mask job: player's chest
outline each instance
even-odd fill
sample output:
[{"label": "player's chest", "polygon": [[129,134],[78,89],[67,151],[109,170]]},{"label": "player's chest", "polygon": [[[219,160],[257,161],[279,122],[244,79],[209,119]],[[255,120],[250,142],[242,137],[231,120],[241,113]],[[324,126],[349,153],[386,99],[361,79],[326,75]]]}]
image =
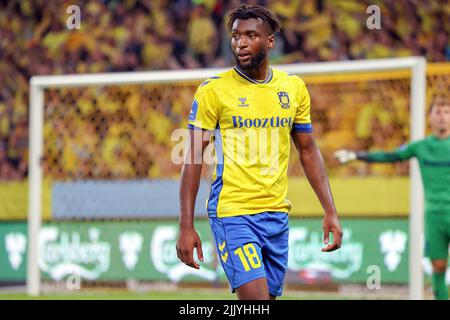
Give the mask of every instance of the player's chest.
[{"label": "player's chest", "polygon": [[434,167],[444,169],[450,172],[450,143],[446,141],[444,142],[438,142],[434,141],[434,142],[423,145],[419,150],[419,158],[426,167]]},{"label": "player's chest", "polygon": [[223,92],[219,98],[221,107],[220,121],[222,125],[231,128],[264,127],[274,127],[278,126],[285,127],[290,123],[293,123],[298,106],[298,102],[296,98],[296,92],[277,87],[261,86],[249,86],[238,89]]}]

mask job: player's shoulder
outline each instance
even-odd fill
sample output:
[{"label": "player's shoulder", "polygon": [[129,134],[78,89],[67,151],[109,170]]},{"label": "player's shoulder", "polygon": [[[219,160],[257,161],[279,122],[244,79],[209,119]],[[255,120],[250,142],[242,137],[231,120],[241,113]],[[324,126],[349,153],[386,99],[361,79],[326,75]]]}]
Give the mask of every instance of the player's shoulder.
[{"label": "player's shoulder", "polygon": [[292,83],[301,87],[306,86],[304,80],[297,74],[295,74],[281,70],[274,68],[272,68],[272,73],[273,71],[274,78],[279,79],[279,80]]},{"label": "player's shoulder", "polygon": [[421,139],[413,141],[412,144],[419,145],[426,145],[432,143],[436,140],[434,136],[433,135],[429,135]]},{"label": "player's shoulder", "polygon": [[442,140],[437,137],[433,134],[431,134],[420,140],[417,142],[421,144],[421,145],[428,146],[432,146],[445,144],[450,142],[450,139]]},{"label": "player's shoulder", "polygon": [[227,70],[227,71],[217,74],[206,79],[199,85],[199,90],[207,90],[215,88],[222,85],[228,81],[232,76],[232,70]]},{"label": "player's shoulder", "polygon": [[431,143],[433,143],[433,137],[431,136],[424,137],[426,138],[411,141],[403,144],[398,148],[401,150],[406,150],[407,148],[418,151],[418,149],[428,145]]}]

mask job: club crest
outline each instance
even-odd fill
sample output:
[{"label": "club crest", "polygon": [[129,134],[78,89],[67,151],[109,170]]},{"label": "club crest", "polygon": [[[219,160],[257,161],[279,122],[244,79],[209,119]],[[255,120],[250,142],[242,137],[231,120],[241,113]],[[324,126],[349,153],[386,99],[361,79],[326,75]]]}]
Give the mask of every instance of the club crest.
[{"label": "club crest", "polygon": [[277,93],[280,105],[281,105],[281,107],[286,109],[290,108],[290,101],[289,96],[287,92],[282,91]]}]

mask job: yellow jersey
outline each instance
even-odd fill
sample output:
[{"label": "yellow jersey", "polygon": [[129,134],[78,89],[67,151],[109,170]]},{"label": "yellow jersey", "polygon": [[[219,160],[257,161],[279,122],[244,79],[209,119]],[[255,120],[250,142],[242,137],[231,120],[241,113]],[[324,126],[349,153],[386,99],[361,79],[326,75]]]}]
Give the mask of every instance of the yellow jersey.
[{"label": "yellow jersey", "polygon": [[286,197],[288,182],[287,172],[290,152],[290,134],[292,130],[308,133],[313,132],[310,116],[310,97],[304,82],[298,76],[270,68],[267,80],[259,81],[252,79],[236,67],[228,71],[208,79],[199,86],[195,95],[189,117],[188,125],[190,129],[214,130],[211,139],[214,143],[214,157],[215,167],[209,196],[206,203],[208,216],[226,217],[260,213],[268,211],[289,212],[292,205]]}]

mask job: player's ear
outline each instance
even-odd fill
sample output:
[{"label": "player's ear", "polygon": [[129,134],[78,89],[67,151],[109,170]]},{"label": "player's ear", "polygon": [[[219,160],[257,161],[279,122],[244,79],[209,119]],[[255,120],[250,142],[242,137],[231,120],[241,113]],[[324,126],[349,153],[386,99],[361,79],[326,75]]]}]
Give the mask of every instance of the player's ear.
[{"label": "player's ear", "polygon": [[271,49],[274,47],[275,39],[275,38],[274,34],[272,34],[268,36],[268,48]]}]

